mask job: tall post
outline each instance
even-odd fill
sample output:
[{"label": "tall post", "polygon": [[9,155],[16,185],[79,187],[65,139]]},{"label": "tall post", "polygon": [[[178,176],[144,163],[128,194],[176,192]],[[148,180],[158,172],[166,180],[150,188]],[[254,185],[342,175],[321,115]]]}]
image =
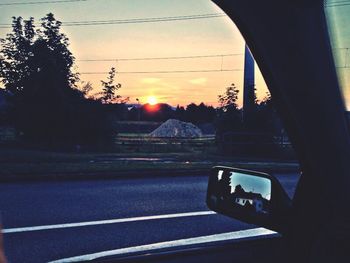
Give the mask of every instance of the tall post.
[{"label": "tall post", "polygon": [[246,44],[245,49],[244,74],[244,78],[243,109],[243,123],[249,126],[250,121],[253,110],[254,112],[255,100],[255,70],[254,65],[255,67],[254,59],[249,49]]}]

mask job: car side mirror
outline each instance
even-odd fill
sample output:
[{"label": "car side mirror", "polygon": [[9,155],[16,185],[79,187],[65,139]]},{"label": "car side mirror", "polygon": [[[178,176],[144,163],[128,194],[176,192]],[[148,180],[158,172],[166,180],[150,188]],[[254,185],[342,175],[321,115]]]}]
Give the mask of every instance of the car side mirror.
[{"label": "car side mirror", "polygon": [[209,179],[207,195],[207,204],[210,209],[218,213],[249,223],[261,226],[283,233],[288,224],[287,224],[291,203],[290,199],[276,178],[270,175],[263,173],[233,168],[217,166],[212,168]]}]

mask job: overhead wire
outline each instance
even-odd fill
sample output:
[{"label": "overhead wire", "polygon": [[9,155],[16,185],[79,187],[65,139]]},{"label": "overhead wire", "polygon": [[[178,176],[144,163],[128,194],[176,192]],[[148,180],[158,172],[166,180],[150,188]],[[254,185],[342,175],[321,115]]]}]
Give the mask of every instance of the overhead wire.
[{"label": "overhead wire", "polygon": [[125,61],[142,61],[163,60],[175,60],[190,59],[211,58],[219,58],[236,56],[240,56],[245,55],[242,53],[233,53],[229,54],[223,54],[207,55],[203,55],[183,56],[178,56],[158,57],[153,57],[133,58],[113,58],[93,59],[78,59],[75,61],[80,62],[104,62]]},{"label": "overhead wire", "polygon": [[[174,16],[160,17],[142,18],[138,18],[111,20],[99,20],[85,21],[81,21],[61,22],[63,26],[88,26],[109,25],[132,24],[152,23],[180,21],[191,20],[207,19],[214,18],[224,17],[227,15],[224,13],[212,13],[210,14],[187,15],[181,16]],[[1,24],[0,28],[11,28],[11,24]]]},{"label": "overhead wire", "polygon": [[[228,57],[237,56],[243,55],[243,53],[230,53],[228,54],[202,55],[182,56],[155,57],[131,58],[125,58],[119,59],[115,58],[107,59],[81,59],[76,62],[110,62],[131,61],[142,61],[165,60],[197,59],[206,58],[220,58],[223,60],[224,57]],[[153,71],[119,71],[118,74],[171,74],[192,73],[212,73],[223,72],[236,71],[240,71],[243,69],[224,69],[222,65],[220,69],[212,69],[190,70],[175,70]],[[79,74],[86,75],[109,74],[107,72],[82,72]]]},{"label": "overhead wire", "polygon": [[[124,71],[119,72],[118,70],[117,74],[172,74],[191,73],[212,73],[227,72],[240,71],[244,71],[241,69],[230,69],[208,70],[204,69],[206,70],[182,70],[162,71]],[[85,75],[92,75],[107,74],[110,72],[81,72],[78,74]]]},{"label": "overhead wire", "polygon": [[46,4],[51,4],[66,3],[81,2],[85,2],[90,0],[53,0],[51,1],[38,1],[24,2],[0,3],[0,6],[5,6],[22,5],[29,5]]}]

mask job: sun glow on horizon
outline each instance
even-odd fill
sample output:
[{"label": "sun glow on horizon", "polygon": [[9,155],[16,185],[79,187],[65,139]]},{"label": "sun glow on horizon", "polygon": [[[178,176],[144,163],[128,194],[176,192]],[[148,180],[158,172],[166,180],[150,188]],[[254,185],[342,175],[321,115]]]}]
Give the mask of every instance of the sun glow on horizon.
[{"label": "sun glow on horizon", "polygon": [[158,102],[156,97],[154,96],[149,96],[147,99],[148,104],[152,105],[156,105]]}]

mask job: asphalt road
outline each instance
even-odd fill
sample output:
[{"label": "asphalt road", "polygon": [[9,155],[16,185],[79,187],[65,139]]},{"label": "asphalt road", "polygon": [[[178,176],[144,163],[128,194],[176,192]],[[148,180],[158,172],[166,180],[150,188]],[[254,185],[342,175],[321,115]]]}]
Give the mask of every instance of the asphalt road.
[{"label": "asphalt road", "polygon": [[[146,219],[138,221],[132,220],[125,222],[103,223],[107,220],[152,216],[204,211],[208,211],[205,202],[207,183],[207,176],[182,176],[180,177],[162,177],[139,179],[127,179],[96,181],[83,181],[27,183],[9,183],[0,185],[0,208],[4,230],[5,248],[9,262],[43,262],[109,250],[150,244],[154,243],[223,233],[247,229],[256,228],[256,226],[247,224],[216,214],[209,214],[170,218]],[[292,195],[298,178],[296,174],[276,175],[290,195]],[[67,225],[34,231],[30,231],[26,228],[22,230],[17,229],[23,227],[42,226],[71,223],[92,222],[98,222],[97,224],[67,227]],[[16,228],[18,232],[6,233],[6,230]]]}]

